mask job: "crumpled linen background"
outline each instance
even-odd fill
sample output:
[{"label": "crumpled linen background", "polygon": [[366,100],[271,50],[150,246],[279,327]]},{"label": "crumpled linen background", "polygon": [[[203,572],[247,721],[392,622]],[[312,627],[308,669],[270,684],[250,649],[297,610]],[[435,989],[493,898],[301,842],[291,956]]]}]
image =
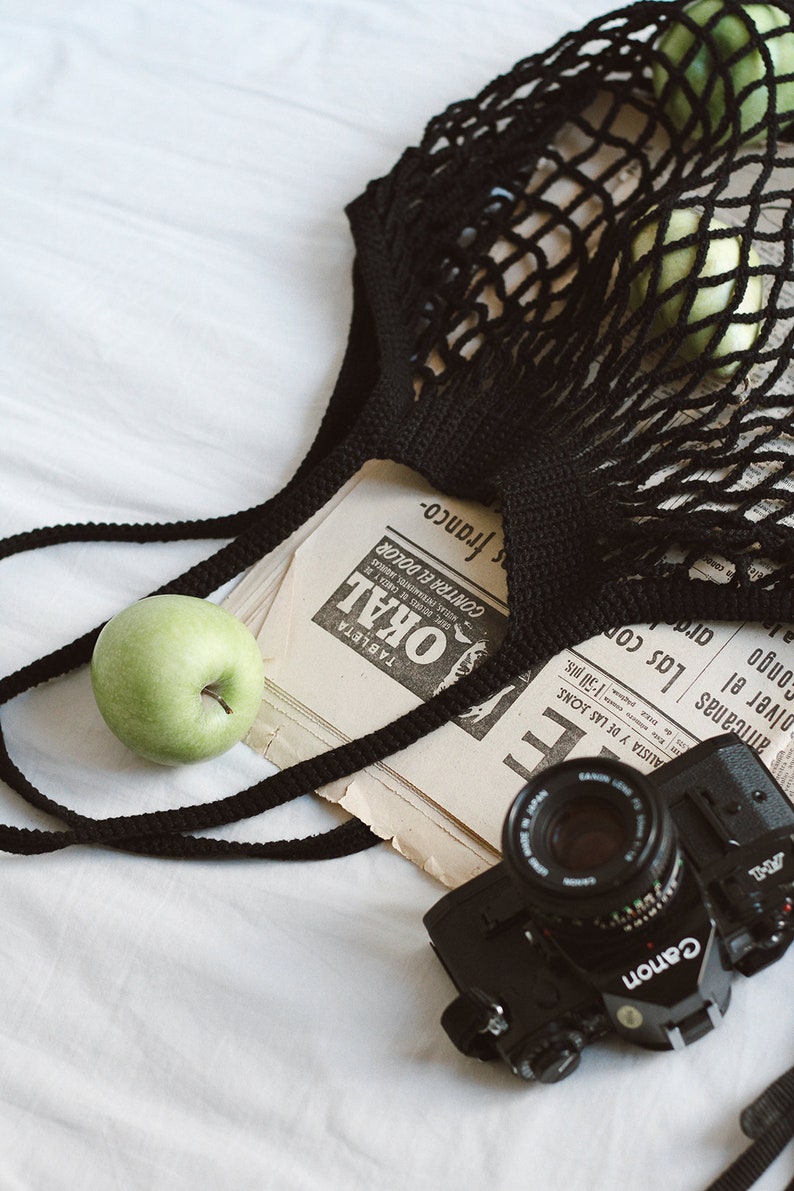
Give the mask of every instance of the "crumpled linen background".
[{"label": "crumpled linen background", "polygon": [[[530,5],[519,0],[116,0],[0,2],[0,534],[65,520],[158,520],[215,515],[257,503],[286,481],[311,441],[341,361],[350,310],[351,244],[342,208],[416,140],[430,116],[607,7],[602,0]],[[443,889],[385,846],[347,860],[315,865],[158,861],[87,848],[32,859],[1,855],[0,1186],[9,1191],[232,1191],[381,1191],[531,1188],[535,1191],[697,1191],[743,1147],[737,1113],[794,1058],[791,959],[734,988],[733,1004],[721,1028],[682,1054],[653,1055],[610,1042],[588,1050],[575,1078],[551,1088],[534,1088],[456,1054],[437,1023],[452,990],[427,944],[421,918]],[[15,701],[4,714],[14,756],[42,789],[98,815],[205,800],[254,782],[268,764],[243,746],[201,767],[165,771],[131,757],[109,737],[95,709],[85,671]],[[153,546],[64,546],[6,561],[0,566],[0,640],[4,673],[76,636],[210,552],[212,542]],[[329,809],[306,801],[230,830],[242,839],[301,834],[330,824]],[[37,816],[0,788],[0,819],[30,825]],[[758,1186],[778,1188],[792,1172],[787,1153]]]}]

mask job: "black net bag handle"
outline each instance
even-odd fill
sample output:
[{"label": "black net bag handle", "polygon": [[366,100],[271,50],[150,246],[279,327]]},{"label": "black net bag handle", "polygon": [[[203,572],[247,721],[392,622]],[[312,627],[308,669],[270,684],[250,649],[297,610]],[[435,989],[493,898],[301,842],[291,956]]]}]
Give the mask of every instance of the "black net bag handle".
[{"label": "black net bag handle", "polygon": [[[193,834],[257,814],[391,756],[497,691],[507,681],[566,647],[611,627],[653,621],[794,619],[794,505],[791,470],[794,385],[787,369],[794,335],[792,232],[794,153],[785,138],[789,114],[777,103],[775,45],[735,0],[725,0],[722,12],[741,24],[743,48],[725,63],[718,17],[699,23],[676,1],[635,3],[591,22],[430,121],[423,139],[347,208],[355,246],[353,317],[342,371],[310,452],[286,487],[266,503],[232,516],[157,526],[60,526],[15,536],[0,545],[5,556],[55,542],[229,537],[215,553],[158,590],[206,597],[284,541],[371,458],[390,459],[410,466],[448,495],[500,502],[507,553],[509,621],[502,646],[467,676],[378,730],[276,773],[237,795],[178,809],[94,820],[39,790],[16,767],[0,734],[0,779],[64,825],[55,831],[0,827],[0,849],[36,853],[88,842],[162,856],[255,855],[291,858],[344,854],[376,842],[357,821],[309,840],[241,845]],[[99,628],[0,680],[0,704],[88,662]],[[697,311],[698,280],[710,270],[709,246],[731,236],[736,260],[705,284],[728,286],[720,312],[705,320]],[[676,24],[707,65],[709,82],[699,95],[658,48]],[[672,284],[665,275],[667,244],[683,217],[689,265]],[[735,62],[752,55],[761,75],[749,84]],[[719,557],[723,582],[703,578],[703,559]],[[752,346],[736,347],[735,326],[752,326]],[[667,70],[661,105],[651,89],[661,63]],[[760,284],[764,304],[748,314],[745,299]],[[761,116],[746,118],[751,95],[763,97]],[[671,301],[678,316],[660,320],[660,308]],[[783,0],[778,7],[790,22],[793,5]]]}]

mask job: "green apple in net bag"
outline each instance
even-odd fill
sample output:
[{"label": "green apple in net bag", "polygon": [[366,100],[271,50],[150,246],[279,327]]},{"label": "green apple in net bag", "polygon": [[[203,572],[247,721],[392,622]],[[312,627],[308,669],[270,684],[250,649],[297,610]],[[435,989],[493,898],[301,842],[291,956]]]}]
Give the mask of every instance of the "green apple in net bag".
[{"label": "green apple in net bag", "polygon": [[[703,360],[720,379],[729,379],[746,358],[758,335],[764,298],[763,284],[760,259],[754,248],[744,246],[740,231],[693,208],[676,208],[665,218],[653,214],[638,226],[631,239],[629,257],[638,270],[631,283],[630,304],[635,309],[650,301],[654,306],[653,335],[663,336],[672,328],[685,327],[676,352],[686,360]],[[730,314],[726,327],[719,320],[729,308]]]},{"label": "green apple in net bag", "polygon": [[732,5],[722,0],[695,0],[667,25],[657,43],[652,75],[656,99],[676,128],[694,140],[710,139],[725,140],[737,120],[741,138],[750,140],[761,138],[774,114],[784,119],[794,117],[794,29],[791,16],[779,7],[767,4]]}]

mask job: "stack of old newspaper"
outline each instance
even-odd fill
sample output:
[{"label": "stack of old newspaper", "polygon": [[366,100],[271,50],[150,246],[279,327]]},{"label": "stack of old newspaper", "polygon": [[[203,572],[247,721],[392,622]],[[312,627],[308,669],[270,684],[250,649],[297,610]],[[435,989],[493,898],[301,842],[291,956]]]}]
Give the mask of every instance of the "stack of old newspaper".
[{"label": "stack of old newspaper", "polygon": [[[568,756],[610,754],[649,772],[706,737],[731,730],[755,748],[783,785],[794,788],[794,627],[778,624],[706,624],[685,620],[676,624],[629,625],[570,648],[400,754],[319,792],[361,818],[405,855],[448,885],[455,886],[497,861],[502,824],[511,800],[533,772]],[[507,608],[499,510],[441,496],[418,475],[394,463],[372,462],[295,538],[249,571],[225,602],[257,635],[266,664],[266,696],[248,743],[281,767],[379,727],[470,669],[496,648],[505,631]],[[719,559],[704,561],[705,574],[719,581]]]}]

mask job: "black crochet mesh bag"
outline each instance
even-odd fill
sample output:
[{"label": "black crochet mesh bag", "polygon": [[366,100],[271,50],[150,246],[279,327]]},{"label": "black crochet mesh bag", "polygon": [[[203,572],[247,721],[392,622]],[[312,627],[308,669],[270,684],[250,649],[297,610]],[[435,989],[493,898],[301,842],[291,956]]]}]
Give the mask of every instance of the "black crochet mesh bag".
[{"label": "black crochet mesh bag", "polygon": [[[508,679],[564,648],[613,626],[653,621],[794,619],[794,537],[791,462],[794,398],[787,366],[794,332],[792,210],[794,151],[785,141],[786,113],[776,110],[774,45],[732,0],[725,5],[745,31],[743,55],[761,63],[760,82],[736,84],[742,72],[721,65],[717,24],[696,25],[676,2],[639,3],[593,21],[438,116],[386,177],[373,181],[348,210],[355,244],[354,307],[347,354],[312,450],[283,491],[264,504],[232,516],[166,525],[65,525],[18,535],[0,544],[3,555],[68,541],[230,538],[215,554],[159,590],[205,596],[275,548],[371,457],[406,463],[447,494],[500,502],[504,517],[510,614],[507,635],[499,651],[454,685],[380,730],[275,774],[237,795],[175,810],[94,820],[36,789],[16,767],[0,737],[0,778],[35,806],[59,817],[64,828],[53,831],[0,827],[0,849],[34,853],[89,842],[163,856],[252,855],[304,859],[343,854],[376,842],[357,821],[305,841],[235,843],[190,834],[254,815],[391,755],[499,689]],[[712,79],[702,96],[691,91],[686,74],[669,68],[665,93],[691,114],[675,123],[650,87],[662,34],[676,20],[695,35]],[[99,628],[0,681],[0,703],[87,662]],[[668,242],[682,210],[690,221],[679,245],[690,265],[672,285],[665,274]],[[720,314],[703,319],[697,305],[698,281],[708,272],[708,286],[728,288]],[[721,239],[732,244],[735,261],[714,271],[709,249]],[[699,560],[720,557],[725,582],[704,579]],[[747,309],[746,297],[761,284],[765,295],[761,312]],[[762,114],[747,133],[748,94]],[[638,234],[651,247],[637,255]]]}]

